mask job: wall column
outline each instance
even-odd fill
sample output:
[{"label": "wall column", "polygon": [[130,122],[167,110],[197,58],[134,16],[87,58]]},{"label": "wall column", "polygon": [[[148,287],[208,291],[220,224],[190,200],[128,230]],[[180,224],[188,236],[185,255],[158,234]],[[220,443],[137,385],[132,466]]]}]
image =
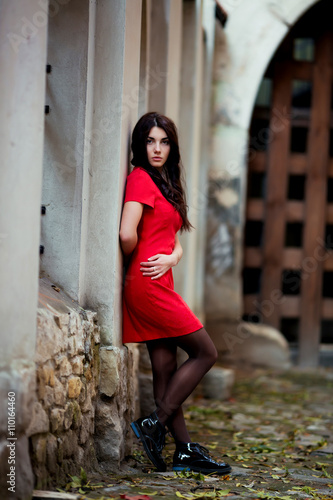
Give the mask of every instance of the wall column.
[{"label": "wall column", "polygon": [[217,22],[215,16],[216,4],[215,0],[204,0],[203,7],[203,27],[205,35],[203,43],[203,68],[202,111],[201,141],[200,160],[198,178],[198,225],[196,231],[197,260],[196,265],[196,285],[194,293],[195,309],[202,321],[205,322],[204,300],[205,280],[206,249],[207,217],[207,200],[209,192],[208,187],[208,172],[210,164],[211,144],[211,130],[212,96],[213,60],[214,54],[215,32],[215,25]]},{"label": "wall column", "polygon": [[147,12],[148,16],[147,29],[147,42],[149,43],[148,58],[149,64],[146,68],[146,79],[148,91],[148,107],[147,111],[156,111],[166,115],[175,121],[178,126],[179,110],[180,84],[180,71],[182,44],[182,2],[178,0],[154,0],[147,3]]},{"label": "wall column", "polygon": [[[35,386],[35,365],[34,361],[36,334],[36,315],[38,295],[38,277],[43,143],[47,22],[47,1],[41,9],[38,0],[4,0],[0,6],[0,123],[1,175],[0,184],[0,300],[1,334],[0,367],[0,396],[1,400],[0,429],[1,436],[0,445],[0,468],[2,472],[0,486],[2,499],[27,499],[31,497],[34,480],[28,450],[28,439],[25,433],[31,418],[31,407]],[[7,426],[8,392],[15,393],[15,423],[14,435],[10,435]],[[8,491],[9,469],[8,458],[8,443],[12,443],[12,451],[15,455],[14,474],[14,491]],[[8,441],[7,437],[16,437],[16,441]]]},{"label": "wall column", "polygon": [[202,10],[202,0],[186,0],[183,4],[183,41],[182,64],[180,125],[179,123],[181,153],[186,175],[187,192],[189,209],[189,220],[196,229],[187,234],[183,234],[180,239],[185,254],[178,268],[175,282],[177,289],[194,312],[200,316],[200,311],[196,311],[195,290],[198,285],[196,281],[197,252],[196,239],[196,231],[198,231],[199,209],[198,205],[199,183],[201,122],[202,114],[202,85],[203,77],[202,73],[203,51]]},{"label": "wall column", "polygon": [[106,2],[99,0],[96,6],[95,48],[93,68],[94,78],[93,113],[90,118],[89,133],[92,138],[89,156],[85,157],[84,177],[89,198],[89,210],[84,247],[82,247],[81,266],[84,273],[81,280],[80,299],[82,305],[98,312],[102,345],[122,346],[121,300],[122,292],[122,262],[119,241],[119,227],[123,200],[124,186],[129,167],[129,155],[131,134],[138,117],[140,58],[140,38],[141,0],[128,0],[124,2]]}]

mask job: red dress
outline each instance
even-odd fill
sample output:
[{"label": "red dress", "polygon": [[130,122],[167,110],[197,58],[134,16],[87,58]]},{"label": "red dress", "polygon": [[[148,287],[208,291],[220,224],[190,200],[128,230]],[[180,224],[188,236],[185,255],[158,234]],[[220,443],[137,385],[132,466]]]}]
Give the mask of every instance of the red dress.
[{"label": "red dress", "polygon": [[153,280],[148,276],[143,276],[140,267],[140,262],[147,262],[148,258],[157,254],[171,254],[175,244],[175,236],[182,224],[182,220],[177,210],[167,201],[149,175],[142,167],[137,167],[128,175],[124,202],[136,201],[144,204],[143,213],[137,229],[138,241],[131,258],[125,279],[123,298],[123,343],[140,342],[161,338],[175,337],[191,333],[204,327],[179,294],[174,291],[174,286],[172,269],[170,269],[160,278]]}]

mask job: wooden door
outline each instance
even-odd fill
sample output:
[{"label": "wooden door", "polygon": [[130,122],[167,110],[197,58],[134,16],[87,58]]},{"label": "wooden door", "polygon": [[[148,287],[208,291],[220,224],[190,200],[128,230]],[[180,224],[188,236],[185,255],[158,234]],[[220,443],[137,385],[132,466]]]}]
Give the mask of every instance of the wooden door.
[{"label": "wooden door", "polygon": [[320,2],[293,28],[276,53],[265,75],[253,114],[250,138],[248,189],[244,243],[244,319],[263,322],[281,330],[289,340],[297,345],[300,365],[317,366],[320,343],[333,343],[333,170],[332,63],[333,33],[326,21],[328,2]]}]

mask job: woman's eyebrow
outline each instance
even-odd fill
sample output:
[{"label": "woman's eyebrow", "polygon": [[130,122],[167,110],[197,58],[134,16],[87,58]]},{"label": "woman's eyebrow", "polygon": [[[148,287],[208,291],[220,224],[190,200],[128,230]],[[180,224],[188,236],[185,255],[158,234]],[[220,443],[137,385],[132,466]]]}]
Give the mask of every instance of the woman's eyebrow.
[{"label": "woman's eyebrow", "polygon": [[[156,140],[155,137],[149,136],[148,135],[147,139],[151,139]],[[161,139],[162,140],[164,140],[169,139],[168,136],[166,136]]]}]

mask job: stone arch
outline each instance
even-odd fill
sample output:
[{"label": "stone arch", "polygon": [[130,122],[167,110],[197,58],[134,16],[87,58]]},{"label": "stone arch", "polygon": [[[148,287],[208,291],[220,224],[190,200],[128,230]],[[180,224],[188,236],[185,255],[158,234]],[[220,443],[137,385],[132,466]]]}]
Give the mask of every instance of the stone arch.
[{"label": "stone arch", "polygon": [[209,238],[207,242],[206,261],[205,311],[208,327],[212,333],[218,347],[220,335],[225,324],[237,323],[242,315],[242,235],[245,209],[247,166],[248,132],[254,104],[260,83],[267,67],[277,48],[290,29],[307,10],[316,4],[319,0],[239,0],[227,0],[224,4],[229,16],[225,30],[217,28],[216,35],[214,73],[214,102],[212,122],[212,150],[210,168],[211,186],[207,217],[207,222]]},{"label": "stone arch", "polygon": [[[279,1],[273,0],[254,0],[250,2],[246,0],[237,1],[238,6],[232,11],[224,33],[224,47],[221,51],[224,55],[224,63],[217,76],[222,85],[221,100],[217,102],[219,113],[228,118],[228,123],[247,129],[249,126],[255,98],[263,75],[268,64],[280,43],[290,29],[305,12],[319,0],[283,0]],[[248,21],[255,18],[254,22]]]}]

